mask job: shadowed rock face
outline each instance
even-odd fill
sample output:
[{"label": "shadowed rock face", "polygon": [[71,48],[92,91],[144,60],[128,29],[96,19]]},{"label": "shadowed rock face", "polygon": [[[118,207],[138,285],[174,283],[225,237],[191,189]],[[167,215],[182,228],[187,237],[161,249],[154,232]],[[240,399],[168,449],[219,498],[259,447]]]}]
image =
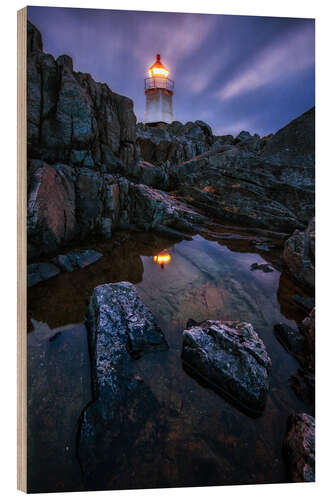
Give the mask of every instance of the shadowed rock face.
[{"label": "shadowed rock face", "polygon": [[[134,286],[126,282],[115,284],[107,284],[96,287],[90,301],[88,312],[88,323],[89,339],[92,368],[92,380],[94,400],[86,409],[83,414],[80,432],[79,455],[88,488],[101,489],[108,487],[108,481],[128,463],[124,457],[125,449],[130,449],[135,440],[140,440],[140,433],[145,431],[145,424],[148,419],[154,427],[154,420],[159,410],[159,404],[151,391],[144,381],[135,376],[135,363],[132,359],[139,357],[146,352],[166,350],[168,347],[163,334],[152,314],[146,307],[138,296]],[[108,464],[107,469],[103,465]]]},{"label": "shadowed rock face", "polygon": [[116,162],[116,157],[128,164],[135,159],[136,118],[134,114],[132,101],[111,91],[107,85],[95,82],[90,75],[73,71],[73,63],[69,56],[61,56],[56,60],[50,55],[42,52],[41,35],[33,25],[28,22],[28,155],[33,158],[39,158],[51,163],[62,162],[99,169]]},{"label": "shadowed rock face", "polygon": [[[286,153],[280,156],[269,152],[265,149],[257,151],[243,149],[241,142],[234,146],[225,146],[219,151],[211,151],[186,162],[176,167],[174,174],[178,180],[178,192],[193,205],[222,220],[251,227],[259,227],[281,231],[290,232],[293,228],[303,229],[314,213],[314,164],[313,157],[300,151],[296,154],[297,145],[294,145],[293,156],[288,158]],[[313,113],[309,112],[302,121],[313,126]],[[292,123],[288,129],[292,131]],[[279,131],[274,138],[278,137]]]},{"label": "shadowed rock face", "polygon": [[275,135],[274,134],[263,148],[263,155],[276,155],[281,161],[298,165],[300,168],[306,166],[313,168],[315,157],[315,108],[312,108],[300,116],[281,129]]},{"label": "shadowed rock face", "polygon": [[209,320],[183,331],[183,360],[203,378],[235,400],[239,405],[258,413],[263,410],[267,391],[269,387],[268,372],[271,362],[267,354],[265,345],[249,323],[230,321],[225,322]]},{"label": "shadowed rock face", "polygon": [[313,218],[309,223],[307,229],[303,231],[296,230],[292,235],[285,243],[283,257],[285,263],[289,271],[297,281],[311,289],[314,290],[315,286],[315,219]]},{"label": "shadowed rock face", "polygon": [[201,121],[189,122],[184,125],[176,121],[169,124],[161,124],[155,128],[141,123],[137,125],[137,144],[141,155],[144,160],[159,166],[166,162],[176,165],[181,163],[205,152],[210,148],[214,141],[211,128],[205,123]]},{"label": "shadowed rock face", "polygon": [[315,418],[304,413],[290,415],[288,422],[288,426],[287,433],[284,444],[284,448],[290,479],[294,482],[311,482],[315,481]]}]

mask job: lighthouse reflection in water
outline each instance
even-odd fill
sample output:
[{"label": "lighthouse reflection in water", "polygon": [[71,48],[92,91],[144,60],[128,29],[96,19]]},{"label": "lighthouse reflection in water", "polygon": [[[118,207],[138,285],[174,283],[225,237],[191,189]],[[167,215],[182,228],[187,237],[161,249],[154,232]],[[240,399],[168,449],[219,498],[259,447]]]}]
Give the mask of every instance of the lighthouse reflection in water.
[{"label": "lighthouse reflection in water", "polygon": [[158,264],[160,265],[161,269],[164,269],[165,265],[169,263],[171,260],[171,256],[169,252],[167,251],[163,251],[158,254],[154,256],[154,261]]}]

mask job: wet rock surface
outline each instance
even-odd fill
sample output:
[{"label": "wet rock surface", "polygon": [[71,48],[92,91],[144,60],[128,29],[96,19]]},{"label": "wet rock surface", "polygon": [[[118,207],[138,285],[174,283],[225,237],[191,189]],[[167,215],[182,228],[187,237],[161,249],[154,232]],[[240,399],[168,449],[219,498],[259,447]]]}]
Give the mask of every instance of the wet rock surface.
[{"label": "wet rock surface", "polygon": [[88,325],[90,352],[92,363],[92,380],[94,400],[83,412],[79,440],[79,458],[85,476],[86,486],[93,489],[103,489],[108,487],[109,475],[105,475],[105,463],[112,469],[120,470],[129,465],[123,455],[125,449],[130,449],[134,441],[140,439],[140,433],[144,432],[147,418],[153,426],[159,409],[159,404],[146,383],[136,375],[134,359],[148,352],[165,351],[168,347],[163,334],[152,314],[146,307],[138,296],[135,287],[128,282],[102,285],[95,289],[90,301],[88,312]]},{"label": "wet rock surface", "polygon": [[287,433],[284,444],[284,450],[290,479],[294,482],[311,482],[315,481],[315,418],[304,413],[290,415],[288,422]]},{"label": "wet rock surface", "polygon": [[269,377],[268,372],[271,365],[271,361],[266,351],[265,345],[249,323],[230,321],[226,322],[209,320],[197,326],[193,326],[183,331],[183,344],[182,359],[194,370],[207,381],[220,389],[239,404],[247,409],[260,412],[264,409],[266,396],[269,386]]}]

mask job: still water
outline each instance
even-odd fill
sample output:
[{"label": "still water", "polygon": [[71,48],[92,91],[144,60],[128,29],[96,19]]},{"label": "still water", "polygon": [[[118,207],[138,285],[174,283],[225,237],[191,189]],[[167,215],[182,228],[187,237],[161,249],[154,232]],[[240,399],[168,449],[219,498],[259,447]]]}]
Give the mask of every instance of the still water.
[{"label": "still water", "polygon": [[[259,251],[250,239],[244,241],[236,236],[216,241],[197,235],[190,241],[173,242],[153,235],[119,235],[110,243],[90,243],[90,247],[103,252],[103,258],[85,269],[59,275],[29,290],[28,305],[31,332],[28,337],[29,369],[29,410],[28,417],[30,490],[34,492],[97,488],[123,488],[189,486],[282,482],[287,480],[281,449],[288,415],[294,411],[313,411],[295,396],[289,378],[298,370],[298,364],[276,339],[273,330],[275,323],[282,322],[295,326],[305,315],[292,302],[291,295],[303,293],[274,267],[278,251]],[[123,450],[124,458],[116,471],[110,471],[106,462],[102,465],[98,484],[87,484],[79,463],[77,449],[77,428],[81,412],[90,399],[90,369],[85,328],[82,324],[92,290],[98,284],[128,280],[135,284],[142,299],[154,314],[170,346],[167,352],[149,354],[134,362],[136,373],[149,387],[160,406],[154,428],[146,428],[142,439],[129,444],[124,436]],[[250,321],[265,343],[272,361],[270,388],[264,413],[255,419],[245,414],[209,388],[202,385],[184,371],[181,360],[182,332],[189,318],[199,321],[207,319]],[[250,271],[253,262],[272,264],[274,272]]]}]

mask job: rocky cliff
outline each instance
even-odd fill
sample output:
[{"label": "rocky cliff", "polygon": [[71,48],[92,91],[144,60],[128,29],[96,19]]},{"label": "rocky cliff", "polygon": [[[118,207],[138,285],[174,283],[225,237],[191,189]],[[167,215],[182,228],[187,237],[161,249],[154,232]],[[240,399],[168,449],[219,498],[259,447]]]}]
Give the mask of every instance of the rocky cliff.
[{"label": "rocky cliff", "polygon": [[223,222],[290,233],[297,229],[303,230],[314,213],[314,108],[308,111],[275,134],[262,138],[244,131],[237,136],[214,136],[210,127],[202,121],[190,122],[184,125],[179,122],[153,127],[136,123],[132,100],[113,92],[106,84],[95,82],[90,75],[74,71],[71,58],[65,55],[57,58],[43,52],[41,33],[28,22],[28,256],[33,258],[56,251],[69,242],[95,235],[109,238],[115,229],[122,228],[165,231],[194,231],[212,216]]}]

